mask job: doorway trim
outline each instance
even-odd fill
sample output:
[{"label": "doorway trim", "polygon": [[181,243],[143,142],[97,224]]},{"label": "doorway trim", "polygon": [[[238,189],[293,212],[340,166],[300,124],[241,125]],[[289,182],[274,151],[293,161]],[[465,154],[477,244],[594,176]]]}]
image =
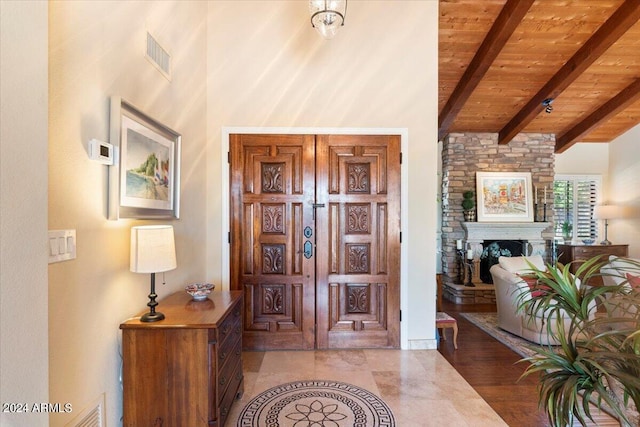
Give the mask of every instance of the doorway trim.
[{"label": "doorway trim", "polygon": [[[339,128],[295,127],[223,127],[221,141],[221,173],[220,180],[222,217],[221,242],[222,288],[228,290],[230,285],[230,275],[229,271],[230,259],[230,249],[228,241],[228,232],[230,228],[229,211],[230,207],[229,192],[229,163],[225,160],[230,149],[229,138],[230,134],[310,134],[357,135],[400,135],[401,141],[400,153],[408,153],[408,128]],[[408,269],[407,265],[408,257],[408,245],[407,241],[408,231],[408,161],[405,157],[401,165],[401,199],[400,203],[401,215],[401,226],[400,231],[405,238],[400,251],[401,255],[400,278],[400,308],[405,314],[404,319],[408,319]],[[406,320],[400,322],[400,341],[401,349],[409,349],[408,330],[408,322]]]}]

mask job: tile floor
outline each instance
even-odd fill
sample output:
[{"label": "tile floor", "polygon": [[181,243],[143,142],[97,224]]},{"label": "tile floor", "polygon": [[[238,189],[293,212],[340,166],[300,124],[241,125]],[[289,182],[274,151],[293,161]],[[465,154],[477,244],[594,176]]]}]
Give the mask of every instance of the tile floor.
[{"label": "tile floor", "polygon": [[235,402],[226,425],[235,426],[240,412],[246,403],[260,392],[283,383],[299,380],[322,379],[341,381],[362,387],[381,397],[393,411],[397,427],[412,426],[507,426],[504,422],[491,408],[436,350],[333,350],[329,351],[295,351],[243,352],[245,391],[243,398]]}]

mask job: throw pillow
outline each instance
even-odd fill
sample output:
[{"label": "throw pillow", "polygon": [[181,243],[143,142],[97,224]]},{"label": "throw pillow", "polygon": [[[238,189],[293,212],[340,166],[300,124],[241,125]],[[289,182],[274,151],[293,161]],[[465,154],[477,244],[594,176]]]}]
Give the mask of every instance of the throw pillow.
[{"label": "throw pillow", "polygon": [[629,284],[632,288],[636,289],[640,289],[640,277],[632,275],[633,274],[627,273],[626,272],[626,277]]},{"label": "throw pillow", "polygon": [[533,275],[519,275],[518,273],[518,277],[528,284],[532,297],[538,297],[546,294],[546,290],[550,288],[545,285],[539,285],[537,276]]}]

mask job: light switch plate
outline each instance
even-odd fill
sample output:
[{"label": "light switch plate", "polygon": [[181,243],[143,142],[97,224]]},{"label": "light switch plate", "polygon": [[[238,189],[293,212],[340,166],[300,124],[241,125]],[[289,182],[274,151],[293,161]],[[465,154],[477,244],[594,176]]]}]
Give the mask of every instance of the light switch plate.
[{"label": "light switch plate", "polygon": [[76,258],[76,229],[71,230],[48,230],[48,237],[49,259],[49,264],[69,260]]}]

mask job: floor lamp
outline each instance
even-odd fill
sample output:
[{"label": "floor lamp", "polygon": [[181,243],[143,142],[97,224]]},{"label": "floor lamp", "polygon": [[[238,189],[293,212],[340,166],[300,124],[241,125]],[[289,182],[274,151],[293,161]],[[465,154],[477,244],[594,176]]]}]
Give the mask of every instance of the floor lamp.
[{"label": "floor lamp", "polygon": [[605,222],[605,231],[604,240],[599,243],[602,245],[611,245],[611,243],[608,239],[608,220],[622,217],[621,216],[621,209],[619,206],[611,205],[597,205],[594,209],[594,219],[598,220],[603,219]]},{"label": "floor lamp", "polygon": [[132,227],[131,234],[130,271],[140,273],[151,273],[151,285],[148,306],[151,310],[142,316],[140,321],[145,322],[153,322],[161,320],[165,318],[164,314],[155,310],[158,303],[156,301],[157,295],[155,292],[155,274],[175,269],[177,265],[176,262],[175,247],[173,227],[169,225],[155,225],[151,226],[140,226]]}]

